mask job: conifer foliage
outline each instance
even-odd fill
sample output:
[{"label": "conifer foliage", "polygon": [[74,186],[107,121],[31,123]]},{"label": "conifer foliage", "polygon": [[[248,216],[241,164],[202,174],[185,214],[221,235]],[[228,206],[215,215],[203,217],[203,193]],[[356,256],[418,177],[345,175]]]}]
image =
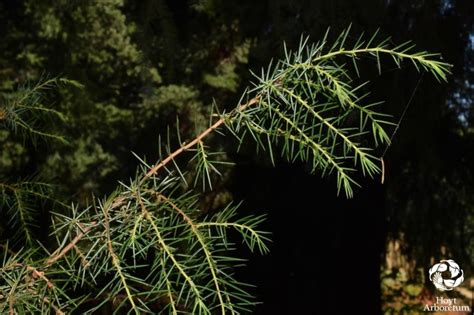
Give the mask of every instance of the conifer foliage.
[{"label": "conifer foliage", "polygon": [[[355,173],[372,176],[380,172],[380,158],[374,153],[377,146],[390,144],[387,128],[393,123],[380,109],[380,103],[366,102],[368,82],[360,84],[358,62],[365,57],[372,58],[377,69],[382,72],[382,56],[389,57],[397,68],[405,62],[411,63],[420,71],[428,72],[441,81],[445,81],[451,67],[434,54],[416,51],[409,43],[391,48],[388,40],[377,42],[377,36],[359,38],[353,45],[348,42],[349,28],[330,44],[327,36],[314,45],[305,37],[295,51],[285,50],[285,58],[273,63],[261,71],[233,110],[221,112],[216,105],[208,126],[193,139],[182,139],[178,129],[178,148],[165,143],[161,149],[162,157],[153,165],[140,158],[136,177],[119,183],[117,189],[107,197],[94,199],[87,207],[51,202],[58,205],[51,213],[50,235],[52,246],[39,243],[35,237],[35,205],[48,197],[48,185],[34,179],[0,184],[2,218],[8,218],[1,228],[13,230],[3,242],[0,275],[0,312],[12,314],[64,314],[76,311],[85,314],[108,309],[111,313],[216,314],[238,314],[252,310],[255,300],[249,292],[249,285],[236,279],[233,271],[244,263],[236,251],[236,232],[241,242],[253,252],[267,253],[270,235],[259,228],[264,216],[238,216],[238,203],[230,203],[217,213],[209,213],[199,208],[200,188],[212,189],[213,178],[220,175],[225,164],[206,142],[210,134],[217,133],[226,136],[234,136],[241,142],[251,139],[274,160],[279,155],[291,162],[299,160],[307,162],[312,172],[336,177],[337,191],[350,198],[356,185]],[[51,79],[4,99],[0,112],[1,127],[14,129],[20,136],[63,141],[61,136],[49,132],[40,122],[51,118],[61,120],[62,114],[43,104],[40,91],[57,83],[69,84],[67,80]],[[182,168],[177,156],[189,158],[193,170]],[[188,171],[196,175],[197,180],[187,181]]]}]

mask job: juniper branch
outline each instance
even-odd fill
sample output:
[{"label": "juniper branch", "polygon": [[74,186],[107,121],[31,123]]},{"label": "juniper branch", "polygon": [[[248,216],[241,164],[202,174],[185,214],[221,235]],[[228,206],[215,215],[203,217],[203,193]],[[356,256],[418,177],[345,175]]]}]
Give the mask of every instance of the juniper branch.
[{"label": "juniper branch", "polygon": [[[58,241],[57,249],[25,270],[37,278],[38,294],[26,291],[17,296],[16,290],[26,288],[27,274],[11,275],[7,287],[11,293],[5,300],[0,299],[0,309],[13,312],[26,301],[34,300],[30,307],[58,312],[74,310],[81,302],[87,313],[93,313],[114,296],[119,297],[114,304],[114,311],[126,310],[138,314],[144,312],[159,312],[205,314],[237,314],[255,303],[243,284],[233,277],[233,269],[243,261],[231,255],[234,248],[227,231],[231,228],[240,233],[244,243],[252,252],[256,247],[263,253],[267,252],[268,235],[257,228],[265,218],[258,215],[236,219],[237,206],[229,205],[214,215],[204,215],[198,206],[199,196],[191,194],[192,188],[180,186],[184,177],[176,158],[187,152],[193,153],[196,159],[202,157],[196,169],[211,183],[210,171],[219,172],[211,163],[204,140],[224,127],[242,143],[249,134],[260,147],[267,151],[274,162],[274,148],[279,148],[282,156],[292,162],[298,159],[311,164],[312,170],[327,174],[336,173],[338,192],[343,189],[347,197],[353,196],[353,187],[358,185],[353,177],[358,168],[365,175],[372,176],[380,171],[376,154],[371,152],[381,143],[390,142],[385,129],[391,123],[385,114],[374,109],[380,103],[364,104],[365,95],[360,93],[365,85],[353,86],[350,69],[338,61],[339,57],[350,58],[358,75],[357,64],[361,55],[374,56],[380,73],[381,69],[380,55],[387,54],[399,68],[403,60],[410,60],[418,70],[430,71],[437,79],[446,80],[450,65],[433,58],[437,55],[413,52],[411,46],[403,45],[390,49],[385,41],[374,45],[375,36],[364,42],[362,36],[353,47],[346,47],[349,30],[345,30],[328,49],[326,37],[317,45],[309,45],[305,38],[295,52],[285,51],[285,58],[263,70],[251,87],[243,94],[238,106],[227,113],[217,114],[218,119],[206,129],[187,142],[181,142],[176,150],[166,149],[169,154],[150,166],[143,161],[137,176],[127,185],[122,183],[112,195],[82,210],[72,207],[69,214],[55,214],[53,235]],[[28,259],[8,253],[3,265],[5,270]],[[90,298],[77,302],[72,298],[77,287],[90,291]],[[153,310],[153,302],[162,297],[167,301],[158,309]],[[54,111],[40,107],[38,113],[57,115]],[[176,172],[159,173],[171,164],[176,168]],[[97,305],[90,307],[84,306],[91,299],[100,300]],[[372,133],[374,144],[364,136]],[[39,289],[48,292],[47,296],[39,294]],[[354,123],[353,116],[359,116],[359,123]],[[8,114],[0,111],[0,120]]]}]

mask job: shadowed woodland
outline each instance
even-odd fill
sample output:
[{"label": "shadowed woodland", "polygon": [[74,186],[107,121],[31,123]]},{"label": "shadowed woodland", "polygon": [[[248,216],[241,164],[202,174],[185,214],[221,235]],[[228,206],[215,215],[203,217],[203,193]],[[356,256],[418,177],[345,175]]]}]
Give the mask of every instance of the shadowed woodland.
[{"label": "shadowed woodland", "polygon": [[[355,173],[354,197],[348,199],[335,176],[323,176],[306,162],[289,163],[287,157],[271,156],[257,143],[215,134],[204,144],[216,152],[226,152],[215,157],[221,173],[198,179],[196,173],[206,165],[194,158],[188,163],[194,169],[178,174],[189,183],[200,182],[199,198],[186,197],[181,204],[198,207],[204,216],[214,217],[231,202],[242,203],[233,214],[237,221],[254,215],[259,231],[270,231],[267,254],[252,253],[261,244],[247,235],[250,246],[243,245],[238,231],[229,232],[229,242],[235,243],[236,256],[247,259],[244,266],[231,271],[239,281],[256,285],[247,289],[260,302],[247,311],[256,314],[346,314],[358,311],[364,314],[416,314],[424,300],[431,300],[435,290],[427,277],[427,268],[441,259],[452,258],[461,265],[467,278],[463,287],[471,292],[474,255],[474,111],[472,106],[474,83],[474,2],[466,0],[400,1],[381,0],[347,1],[289,1],[150,0],[66,1],[0,0],[0,187],[3,196],[0,205],[2,247],[5,257],[20,250],[26,243],[39,241],[51,252],[52,213],[65,213],[65,208],[105,208],[97,201],[112,195],[114,204],[121,195],[113,195],[119,181],[132,192],[138,166],[151,165],[175,149],[207,128],[212,117],[232,112],[236,105],[254,100],[240,98],[256,74],[285,57],[285,49],[297,50],[303,37],[314,43],[323,39],[329,26],[328,41],[332,42],[351,25],[347,41],[356,42],[361,33],[388,40],[393,47],[411,40],[417,50],[442,54],[442,61],[452,65],[446,82],[405,62],[399,68],[389,56],[376,57],[382,66],[365,57],[350,74],[370,81],[366,103],[385,101],[376,110],[392,116],[387,132],[393,143],[382,143],[370,153],[384,160],[384,171],[371,177]],[[41,101],[53,110],[45,120],[34,116],[25,121],[46,133],[3,123],[8,103],[47,81]],[[125,292],[112,298],[103,291],[99,297],[89,297],[78,313],[97,306],[96,314],[108,314],[128,301]],[[29,217],[11,216],[11,209],[21,209],[17,196],[24,189]],[[168,312],[171,297],[153,299],[154,312]],[[5,297],[9,282],[1,279],[2,311],[8,312],[9,304]],[[31,233],[22,233],[22,222],[29,222]],[[469,298],[458,291],[458,296],[470,305]],[[179,158],[176,163],[186,165],[187,160]]]}]

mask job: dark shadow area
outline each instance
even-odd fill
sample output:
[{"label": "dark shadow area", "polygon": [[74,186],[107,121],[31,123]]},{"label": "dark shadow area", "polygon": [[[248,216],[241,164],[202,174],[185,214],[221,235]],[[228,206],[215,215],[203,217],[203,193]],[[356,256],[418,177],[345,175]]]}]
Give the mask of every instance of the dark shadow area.
[{"label": "dark shadow area", "polygon": [[347,314],[354,307],[366,314],[380,314],[380,303],[375,297],[380,295],[379,267],[385,243],[384,199],[383,188],[380,184],[364,183],[365,188],[357,192],[354,199],[337,198],[333,183],[308,174],[303,168],[283,164],[273,168],[259,167],[249,164],[241,164],[235,170],[234,184],[236,200],[245,200],[241,208],[242,213],[266,213],[268,217],[265,228],[273,233],[272,240],[271,253],[263,257],[252,255],[247,267],[240,271],[247,281],[256,285],[257,299],[264,303],[257,307],[256,314]]}]

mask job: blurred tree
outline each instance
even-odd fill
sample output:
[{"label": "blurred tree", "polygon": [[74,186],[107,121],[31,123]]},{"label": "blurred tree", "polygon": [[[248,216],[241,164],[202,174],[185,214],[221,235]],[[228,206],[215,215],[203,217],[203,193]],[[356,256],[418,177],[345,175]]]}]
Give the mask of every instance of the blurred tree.
[{"label": "blurred tree", "polygon": [[[9,89],[17,83],[26,80],[38,80],[46,68],[51,75],[59,74],[80,81],[85,89],[61,91],[57,109],[70,119],[62,134],[71,141],[67,144],[54,143],[49,151],[39,153],[34,161],[28,161],[40,174],[64,183],[59,190],[62,196],[73,196],[85,202],[92,192],[101,194],[110,190],[116,179],[133,174],[131,149],[139,154],[146,154],[153,159],[157,157],[157,146],[155,141],[150,142],[150,136],[163,132],[168,122],[178,114],[181,118],[181,128],[186,136],[203,127],[213,99],[225,104],[238,88],[240,80],[237,65],[247,63],[247,57],[252,41],[238,36],[238,24],[225,24],[195,10],[187,10],[192,20],[184,25],[164,1],[125,2],[121,0],[113,1],[36,1],[2,2],[0,9],[4,25],[0,61],[0,79],[3,89]],[[3,147],[16,147],[20,145],[5,135]],[[26,165],[17,165],[27,158],[17,148],[16,168]],[[208,45],[202,46],[204,33]],[[196,28],[201,21],[206,23]],[[1,172],[10,172],[6,167]]]}]

